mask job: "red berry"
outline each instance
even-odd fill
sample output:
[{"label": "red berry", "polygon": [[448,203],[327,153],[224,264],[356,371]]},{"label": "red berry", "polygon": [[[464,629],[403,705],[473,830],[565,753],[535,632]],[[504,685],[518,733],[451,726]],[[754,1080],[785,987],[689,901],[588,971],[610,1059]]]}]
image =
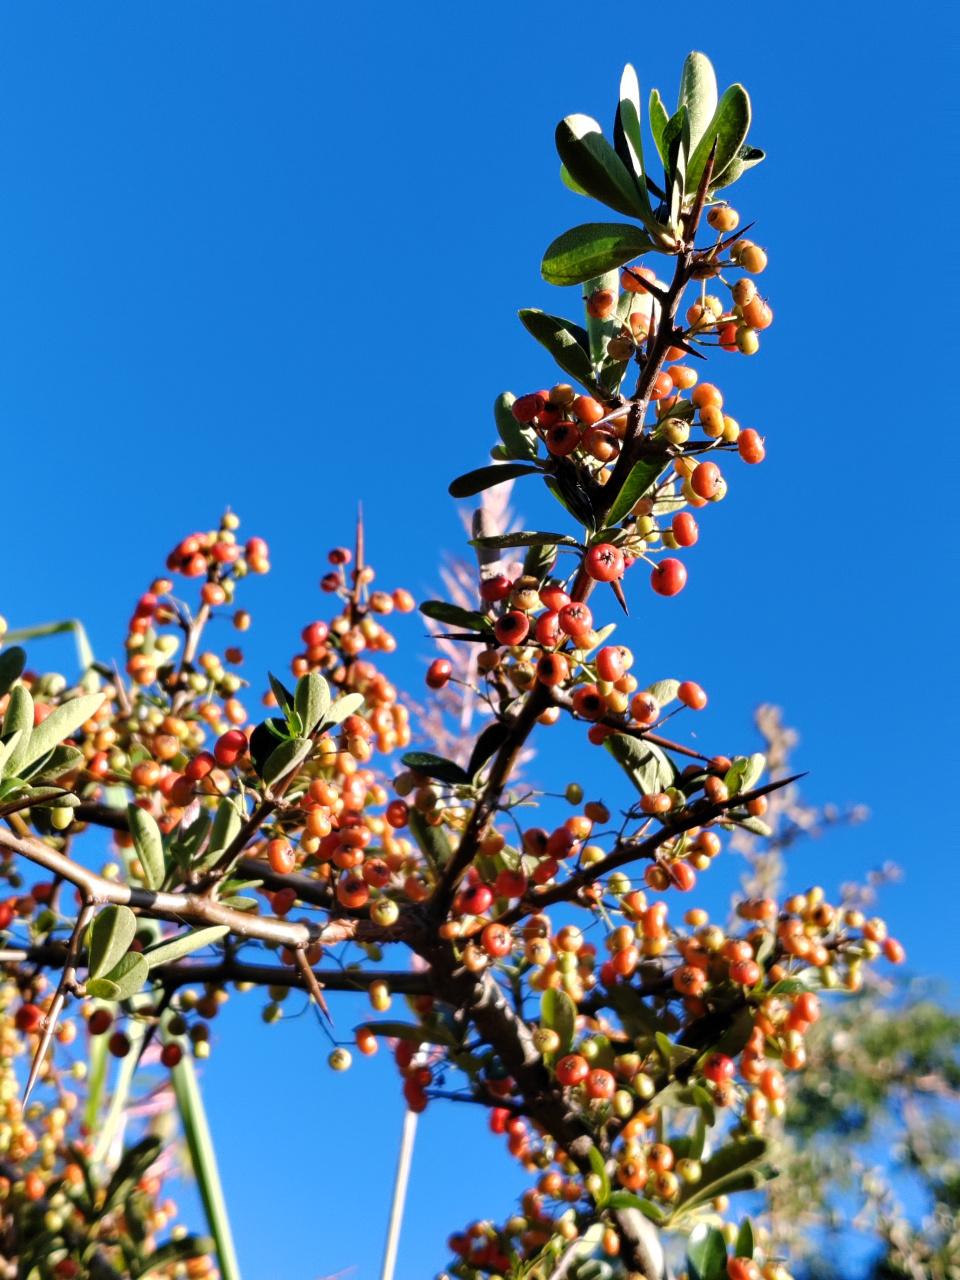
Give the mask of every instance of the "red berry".
[{"label": "red berry", "polygon": [[510,931],[505,925],[494,922],[487,925],[481,933],[480,942],[483,950],[492,957],[498,958],[507,955],[512,950],[513,940]]},{"label": "red berry", "polygon": [[605,714],[606,706],[599,694],[596,685],[588,684],[577,689],[573,696],[573,708],[576,713],[587,720],[598,720]]},{"label": "red berry", "polygon": [[508,597],[512,588],[512,581],[504,575],[500,574],[481,580],[479,587],[479,596],[485,601],[491,603],[500,601]]},{"label": "red berry", "polygon": [[426,675],[426,682],[429,688],[436,690],[442,688],[448,683],[453,669],[450,660],[439,658],[433,661],[428,668]]},{"label": "red berry", "polygon": [[555,646],[559,638],[559,629],[558,614],[553,611],[547,611],[539,616],[535,622],[534,631],[535,638],[539,644],[549,647]]},{"label": "red berry", "polygon": [[593,1099],[608,1100],[613,1096],[616,1087],[613,1075],[608,1070],[597,1068],[590,1071],[586,1077],[585,1086],[587,1096]]},{"label": "red berry", "polygon": [[570,596],[563,588],[556,584],[548,583],[541,587],[538,592],[541,601],[548,610],[558,611],[570,602]]},{"label": "red berry", "polygon": [[214,747],[214,756],[218,764],[224,767],[233,767],[246,751],[248,746],[246,735],[238,729],[228,731],[219,737]]},{"label": "red berry", "polygon": [[687,577],[686,570],[682,562],[673,558],[667,558],[660,561],[653,569],[651,575],[651,584],[655,592],[663,596],[672,596],[678,594],[685,585]]},{"label": "red berry", "polygon": [[671,527],[674,537],[678,545],[684,547],[692,546],[697,542],[699,534],[698,524],[692,515],[687,512],[679,512],[672,518]]},{"label": "red berry", "polygon": [[32,1033],[37,1030],[43,1018],[43,1014],[40,1008],[32,1003],[24,1003],[17,1011],[14,1018],[15,1025],[18,1030],[25,1033]]},{"label": "red berry", "polygon": [[528,883],[527,878],[522,871],[505,868],[496,876],[495,887],[498,895],[508,898],[521,898],[526,891]]},{"label": "red berry", "polygon": [[561,1058],[556,1067],[556,1074],[558,1082],[563,1086],[574,1086],[585,1080],[590,1070],[588,1063],[581,1055],[571,1054]]},{"label": "red berry", "polygon": [[537,676],[540,682],[549,687],[553,687],[564,683],[569,675],[569,664],[567,659],[562,653],[546,654],[537,661]]},{"label": "red berry", "polygon": [[709,1081],[716,1084],[724,1083],[732,1079],[735,1074],[735,1063],[731,1058],[721,1053],[711,1053],[703,1064],[703,1075]]},{"label": "red berry", "polygon": [[493,893],[487,885],[480,883],[465,890],[462,895],[462,901],[466,914],[480,915],[490,907],[493,901]]},{"label": "red berry", "polygon": [[160,1055],[161,1063],[166,1067],[171,1069],[179,1064],[182,1058],[182,1049],[179,1044],[173,1043],[168,1043],[163,1048]]},{"label": "red berry", "polygon": [[512,610],[495,621],[494,626],[494,634],[500,644],[512,646],[522,644],[529,633],[529,618],[519,610]]},{"label": "red berry", "polygon": [[695,710],[702,710],[707,704],[707,695],[699,685],[691,681],[683,681],[677,689],[677,696],[679,701],[686,706]]},{"label": "red berry", "polygon": [[609,582],[622,578],[624,571],[624,557],[619,548],[611,544],[603,543],[590,548],[584,558],[584,568],[588,575],[595,580],[603,582]]},{"label": "red berry", "polygon": [[700,498],[711,499],[717,492],[720,486],[722,478],[719,467],[715,463],[707,461],[697,465],[690,479],[690,483],[693,490]]},{"label": "red berry", "polygon": [[272,870],[279,875],[289,875],[296,867],[296,858],[292,847],[286,839],[279,838],[270,841],[267,848],[268,861]]},{"label": "red berry", "polygon": [[580,428],[574,423],[570,421],[562,421],[550,427],[544,437],[546,446],[549,452],[555,456],[567,456],[576,450],[580,443]]},{"label": "red berry", "polygon": [[753,960],[736,961],[730,965],[730,978],[736,984],[753,988],[760,979],[762,972],[759,965]]},{"label": "red berry", "polygon": [[750,464],[758,464],[765,458],[765,449],[762,439],[755,430],[748,428],[740,432],[737,441],[737,447],[741,459]]},{"label": "red berry", "polygon": [[614,683],[624,675],[624,662],[622,649],[618,646],[605,646],[598,651],[596,657],[597,677],[609,683]]},{"label": "red berry", "polygon": [[317,621],[310,624],[303,629],[301,633],[301,638],[304,644],[308,647],[319,645],[324,643],[329,633],[329,627],[324,621]]},{"label": "red berry", "polygon": [[512,406],[512,414],[518,421],[526,423],[532,422],[543,410],[546,406],[546,400],[544,396],[538,393],[523,396],[516,400]]},{"label": "red berry", "polygon": [[593,615],[587,605],[580,602],[573,602],[562,607],[559,611],[558,619],[560,628],[564,633],[574,638],[584,635],[593,628]]},{"label": "red berry", "polygon": [[395,829],[400,829],[407,825],[409,812],[408,805],[401,799],[395,799],[388,804],[385,813],[385,819],[389,826]]}]

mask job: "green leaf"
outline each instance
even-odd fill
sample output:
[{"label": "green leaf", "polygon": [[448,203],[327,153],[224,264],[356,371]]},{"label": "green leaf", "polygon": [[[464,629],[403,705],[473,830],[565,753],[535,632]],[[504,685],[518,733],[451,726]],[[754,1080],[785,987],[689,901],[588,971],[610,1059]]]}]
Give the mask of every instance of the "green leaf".
[{"label": "green leaf", "polygon": [[7,765],[8,760],[13,756],[24,734],[25,730],[21,729],[16,729],[0,747],[0,778],[6,777],[9,772]]},{"label": "green leaf", "polygon": [[678,1067],[698,1056],[697,1050],[681,1043],[673,1043],[663,1032],[656,1032],[655,1039],[658,1049],[670,1073],[674,1073]]},{"label": "green leaf", "polygon": [[26,653],[21,647],[13,646],[0,652],[0,696],[4,696],[9,691],[16,680],[20,678],[26,663]]},{"label": "green leaf", "polygon": [[742,1140],[729,1142],[703,1163],[702,1179],[699,1183],[684,1188],[681,1194],[680,1207],[685,1210],[706,1202],[721,1194],[730,1194],[735,1184],[738,1189],[761,1185],[772,1176],[761,1164],[767,1156],[770,1148],[767,1140],[762,1138],[747,1138]]},{"label": "green leaf", "polygon": [[598,388],[589,354],[589,340],[585,330],[571,322],[536,309],[527,308],[519,312],[519,318],[527,330],[551,355],[561,369],[589,390],[595,392]]},{"label": "green leaf", "polygon": [[512,413],[512,406],[517,398],[512,393],[504,392],[494,402],[494,413],[497,430],[509,458],[522,461],[533,461],[537,459],[539,439],[534,429],[528,424],[519,422]]},{"label": "green leaf", "polygon": [[151,1253],[146,1263],[146,1269],[140,1273],[139,1280],[148,1280],[169,1269],[172,1264],[185,1261],[211,1253],[216,1247],[213,1239],[208,1236],[188,1236],[180,1239],[168,1241]]},{"label": "green leaf", "polygon": [[218,1261],[223,1280],[240,1280],[240,1273],[218,1170],[216,1156],[192,1060],[185,1054],[180,1062],[171,1072],[175,1092],[192,1165],[204,1207],[208,1225],[216,1243]]},{"label": "green leaf", "polygon": [[87,984],[88,995],[101,996],[100,990],[94,990],[101,984],[108,984],[115,990],[109,998],[116,1000],[125,1000],[138,993],[147,981],[149,970],[148,962],[140,952],[129,951],[104,975]]},{"label": "green leaf", "polygon": [[326,715],[331,704],[330,690],[326,680],[317,672],[310,672],[298,679],[294,701],[294,708],[300,720],[303,735],[311,735]]},{"label": "green leaf", "polygon": [[571,997],[561,989],[549,988],[542,993],[541,1002],[540,1023],[543,1028],[554,1030],[560,1038],[560,1044],[553,1055],[545,1055],[552,1063],[572,1051],[576,1018],[576,1006]]},{"label": "green leaf", "polygon": [[424,815],[418,810],[410,807],[408,819],[410,830],[429,865],[434,870],[443,870],[453,855],[453,848],[446,831],[442,826],[433,826],[428,823]]},{"label": "green leaf", "polygon": [[748,1216],[742,1223],[738,1235],[735,1247],[735,1257],[754,1259],[756,1249],[755,1236],[751,1221]]},{"label": "green leaf", "polygon": [[762,819],[751,815],[747,815],[738,819],[739,825],[754,834],[764,838],[769,838],[773,833],[771,826]]},{"label": "green leaf", "polygon": [[511,533],[485,536],[471,540],[469,545],[482,548],[495,549],[546,545],[555,546],[561,545],[583,550],[583,545],[574,538],[568,535],[552,533],[525,531]]},{"label": "green leaf", "polygon": [[428,777],[453,785],[460,785],[470,782],[471,775],[455,762],[430,752],[409,752],[402,757],[402,763],[411,769]]},{"label": "green leaf", "polygon": [[728,187],[738,180],[746,170],[753,167],[766,158],[766,153],[761,149],[744,144],[719,179],[711,183],[711,192]]},{"label": "green leaf", "polygon": [[615,1009],[626,1031],[631,1038],[654,1035],[663,1029],[663,1022],[657,1013],[644,1003],[643,999],[635,988],[627,984],[618,983],[610,987],[606,993],[606,1000]]},{"label": "green leaf", "polygon": [[651,132],[661,160],[665,163],[665,152],[663,144],[663,135],[669,120],[669,114],[664,105],[657,89],[652,89],[649,104],[649,111]]},{"label": "green leaf", "polygon": [[272,673],[268,672],[268,677],[272,691],[279,707],[286,716],[294,705],[294,696]]},{"label": "green leaf", "polygon": [[137,925],[136,916],[128,907],[120,905],[107,905],[100,910],[91,926],[88,944],[88,973],[90,978],[99,978],[111,970],[128,950],[135,936]]},{"label": "green leaf", "polygon": [[[713,1128],[716,1123],[716,1111],[712,1096],[702,1085],[692,1084],[690,1088],[694,1103],[700,1108],[701,1116],[705,1128]],[[699,1152],[694,1158],[699,1159],[702,1154],[703,1146],[701,1142]],[[700,1131],[698,1122],[698,1133]]]},{"label": "green leaf", "polygon": [[570,190],[579,195],[587,196],[588,192],[575,181],[568,170],[565,165],[561,163],[560,170],[560,176],[561,180]]},{"label": "green leaf", "polygon": [[654,683],[646,690],[657,702],[662,709],[676,698],[680,682],[673,679],[664,679]]},{"label": "green leaf", "polygon": [[574,180],[587,194],[628,217],[642,218],[647,211],[639,194],[634,179],[614,149],[604,137],[598,122],[580,113],[565,118],[557,127],[555,137],[558,152],[563,163]]},{"label": "green leaf", "polygon": [[7,632],[5,639],[7,643],[19,642],[67,632],[74,632],[79,666],[84,673],[94,664],[94,656],[82,623],[75,618],[53,623],[40,624]]},{"label": "green leaf", "polygon": [[609,1177],[607,1173],[604,1159],[600,1152],[595,1146],[591,1145],[588,1152],[588,1156],[593,1173],[601,1180],[600,1192],[594,1195],[594,1199],[598,1208],[602,1208],[607,1202],[611,1190]]},{"label": "green leaf", "polygon": [[340,696],[333,702],[325,714],[321,727],[321,733],[328,731],[333,725],[341,723],[361,708],[364,702],[363,695],[356,693],[348,693]]},{"label": "green leaf", "polygon": [[648,214],[652,216],[645,183],[642,140],[640,92],[638,78],[634,67],[628,63],[625,67],[621,78],[614,136],[615,148],[628,171],[637,179],[638,195]]},{"label": "green leaf", "polygon": [[653,1202],[644,1199],[642,1200],[637,1197],[633,1197],[637,1202],[636,1206],[631,1203],[631,1207],[635,1207],[654,1223],[659,1226],[664,1224],[667,1220],[669,1216],[666,1210]]},{"label": "green leaf", "polygon": [[657,247],[648,234],[632,224],[607,223],[587,223],[574,227],[554,240],[545,251],[541,266],[542,277],[549,283],[560,286],[576,285],[627,263]]},{"label": "green leaf", "polygon": [[33,775],[35,781],[39,782],[48,781],[54,781],[67,773],[79,768],[83,762],[84,758],[82,751],[74,746],[64,744],[60,744],[51,752],[49,757],[40,770]]},{"label": "green leaf", "polygon": [[646,741],[622,734],[608,735],[603,745],[624,769],[642,795],[661,793],[674,784],[677,774],[675,767],[661,749]]},{"label": "green leaf", "polygon": [[702,1223],[696,1226],[688,1239],[686,1255],[690,1280],[722,1280],[726,1273],[727,1253],[723,1235],[718,1228]]},{"label": "green leaf", "polygon": [[703,1111],[697,1117],[694,1131],[690,1139],[690,1144],[687,1154],[690,1159],[700,1160],[703,1154],[707,1127]]},{"label": "green leaf", "polygon": [[203,928],[191,930],[174,938],[162,941],[146,949],[143,954],[149,968],[152,969],[159,965],[172,963],[182,957],[211,944],[219,940],[229,933],[229,926],[211,926]]},{"label": "green leaf", "polygon": [[219,802],[213,822],[208,845],[201,860],[198,864],[198,870],[203,870],[215,864],[231,845],[241,830],[243,817],[237,805],[231,797],[223,797]]},{"label": "green leaf", "polygon": [[697,146],[705,134],[717,108],[718,92],[715,73],[711,62],[703,53],[691,52],[686,58],[682,71],[678,106],[686,106],[689,115],[691,140],[693,147]]},{"label": "green leaf", "polygon": [[452,481],[448,487],[449,494],[455,498],[464,498],[472,496],[507,480],[538,473],[540,468],[519,462],[489,465],[464,474]]},{"label": "green leaf", "polygon": [[588,495],[575,476],[565,469],[554,475],[545,475],[544,480],[547,487],[571,516],[592,533],[595,525],[595,519]]},{"label": "green leaf", "polygon": [[696,191],[715,138],[718,140],[711,186],[715,186],[728,167],[738,156],[745,142],[751,121],[751,105],[749,96],[741,84],[735,84],[726,90],[719,102],[705,132],[694,150],[687,167],[686,188],[689,194]]},{"label": "green leaf", "polygon": [[38,725],[32,730],[26,755],[20,767],[28,765],[54,749],[64,739],[76,731],[84,722],[92,717],[104,701],[105,695],[101,693],[88,694],[69,700],[57,707]]},{"label": "green leaf", "polygon": [[606,527],[613,527],[627,516],[640,498],[644,496],[655,484],[660,475],[670,463],[670,459],[665,456],[655,458],[641,458],[631,470],[606,520]]},{"label": "green leaf", "polygon": [[425,601],[418,608],[427,617],[450,626],[457,626],[476,631],[492,631],[492,623],[486,615],[465,609],[445,601]]},{"label": "green leaf", "polygon": [[12,689],[3,721],[3,737],[9,740],[15,732],[21,731],[21,736],[16,747],[8,757],[4,769],[5,776],[12,777],[19,776],[19,771],[28,761],[34,722],[34,703],[30,693],[23,685],[18,685]]},{"label": "green leaf", "polygon": [[471,779],[475,778],[478,773],[500,748],[510,735],[510,726],[499,720],[494,720],[481,731],[476,740],[466,771]]},{"label": "green leaf", "polygon": [[541,584],[553,568],[556,562],[556,547],[552,544],[547,544],[529,547],[524,558],[523,569],[524,574],[535,578]]},{"label": "green leaf", "polygon": [[686,172],[691,152],[689,118],[686,106],[681,106],[668,123],[662,139],[666,152],[665,168],[667,173],[669,213],[670,223],[673,228],[679,228],[679,217],[686,187]]},{"label": "green leaf", "polygon": [[110,1180],[106,1192],[105,1210],[109,1211],[125,1201],[140,1180],[159,1156],[163,1146],[163,1139],[151,1134],[133,1147],[124,1152]]},{"label": "green leaf", "polygon": [[88,979],[86,986],[86,993],[88,997],[111,1001],[119,1000],[121,991],[120,986],[107,978]]},{"label": "green leaf", "polygon": [[171,857],[179,866],[188,867],[193,859],[199,852],[210,829],[212,820],[210,813],[205,807],[201,807],[188,827],[181,821],[176,837],[170,844],[169,851]]},{"label": "green leaf", "polygon": [[313,739],[297,737],[281,743],[271,752],[260,771],[260,775],[265,785],[269,787],[296,770],[299,764],[306,760],[313,746]]},{"label": "green leaf", "polygon": [[161,833],[156,821],[151,815],[137,805],[130,803],[127,810],[130,829],[136,851],[144,872],[144,883],[149,890],[158,890],[164,881],[166,871],[164,853]]}]

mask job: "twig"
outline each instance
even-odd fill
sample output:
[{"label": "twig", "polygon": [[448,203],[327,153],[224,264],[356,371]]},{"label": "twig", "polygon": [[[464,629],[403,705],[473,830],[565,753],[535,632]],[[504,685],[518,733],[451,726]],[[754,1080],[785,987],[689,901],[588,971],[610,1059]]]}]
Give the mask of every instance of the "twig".
[{"label": "twig", "polygon": [[59,1015],[62,1009],[69,989],[74,981],[81,937],[93,914],[94,909],[93,904],[87,901],[79,913],[69,941],[66,959],[54,999],[44,1021],[44,1025],[34,1057],[24,1091],[22,1102],[24,1107],[38,1077],[42,1062],[52,1041]]}]

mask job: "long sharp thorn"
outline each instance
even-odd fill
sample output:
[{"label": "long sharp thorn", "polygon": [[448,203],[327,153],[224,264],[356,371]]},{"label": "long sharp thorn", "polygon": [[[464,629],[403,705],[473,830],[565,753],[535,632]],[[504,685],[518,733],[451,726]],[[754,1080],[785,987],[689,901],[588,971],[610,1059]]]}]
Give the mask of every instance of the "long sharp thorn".
[{"label": "long sharp thorn", "polygon": [[625,614],[629,617],[629,611],[621,584],[618,580],[613,580],[610,584],[615,595]]},{"label": "long sharp thorn", "polygon": [[37,1049],[32,1062],[29,1076],[27,1080],[21,1105],[25,1106],[39,1075],[42,1063],[51,1043],[56,1027],[59,1014],[63,1006],[65,998],[65,992],[61,990],[57,992],[52,1005],[46,1016],[44,1026]]},{"label": "long sharp thorn", "polygon": [[334,1023],[323,994],[322,988],[311,967],[302,948],[298,948],[295,953],[296,963],[310,995],[314,999],[332,1027]]}]

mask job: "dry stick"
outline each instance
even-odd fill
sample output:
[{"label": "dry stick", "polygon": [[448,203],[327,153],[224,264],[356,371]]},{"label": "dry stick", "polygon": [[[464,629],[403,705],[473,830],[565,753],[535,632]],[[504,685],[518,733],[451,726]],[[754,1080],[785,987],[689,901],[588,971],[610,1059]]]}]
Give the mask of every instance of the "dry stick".
[{"label": "dry stick", "polygon": [[298,947],[294,952],[296,966],[312,998],[323,1012],[332,1027],[333,1021],[323,994],[321,985],[316,975],[310,967],[303,949]]},{"label": "dry stick", "polygon": [[24,1107],[38,1077],[43,1060],[48,1050],[55,1032],[58,1018],[64,1004],[68,989],[74,981],[82,934],[93,914],[94,908],[91,903],[85,902],[79,914],[69,941],[67,953],[62,973],[52,1005],[46,1015],[43,1030],[34,1056],[22,1101]]},{"label": "dry stick", "polygon": [[265,918],[230,908],[203,896],[192,894],[178,894],[140,889],[108,880],[78,865],[33,837],[20,838],[0,828],[0,845],[57,874],[79,888],[88,902],[95,906],[110,903],[130,906],[152,916],[183,922],[225,925],[237,936],[285,945],[292,950],[318,942],[335,942],[357,939],[376,941],[383,939],[385,931],[368,920],[333,920],[324,925],[310,925]]},{"label": "dry stick", "polygon": [[622,866],[645,857],[653,857],[661,846],[676,835],[723,817],[728,809],[741,806],[786,786],[804,776],[799,774],[758,787],[724,801],[714,803],[664,827],[658,832],[642,841],[625,841],[612,853],[605,858],[571,875],[568,879],[523,900],[514,908],[497,918],[499,922],[510,926],[529,914],[542,911],[544,907],[573,899],[581,889]]}]

